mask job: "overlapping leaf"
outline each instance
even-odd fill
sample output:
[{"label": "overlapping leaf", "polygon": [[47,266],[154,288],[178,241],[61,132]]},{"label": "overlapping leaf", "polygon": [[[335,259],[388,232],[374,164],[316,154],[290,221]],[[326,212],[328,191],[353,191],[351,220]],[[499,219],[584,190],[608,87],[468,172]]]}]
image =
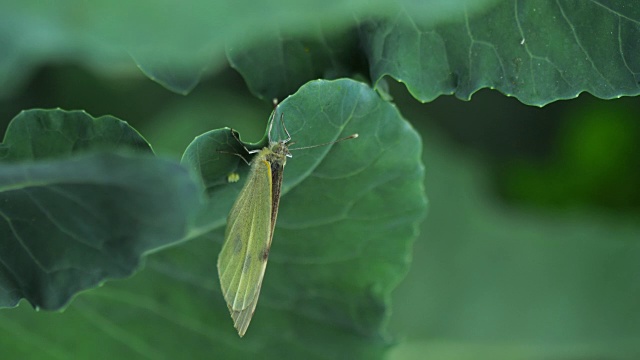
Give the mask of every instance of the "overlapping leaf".
[{"label": "overlapping leaf", "polygon": [[125,123],[112,117],[94,119],[82,111],[34,110],[21,113],[11,123],[1,148],[4,162],[0,164],[0,306],[13,306],[23,297],[35,306],[47,309],[57,309],[63,306],[79,291],[93,287],[110,278],[121,278],[129,275],[138,267],[142,253],[177,242],[187,234],[189,222],[199,206],[197,185],[185,169],[175,163],[152,157],[149,146],[139,134]]}]

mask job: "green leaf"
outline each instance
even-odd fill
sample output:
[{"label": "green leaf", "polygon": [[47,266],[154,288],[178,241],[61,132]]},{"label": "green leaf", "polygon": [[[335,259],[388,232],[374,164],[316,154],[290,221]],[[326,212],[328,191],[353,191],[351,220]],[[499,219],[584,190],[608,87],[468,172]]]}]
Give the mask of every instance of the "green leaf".
[{"label": "green leaf", "polygon": [[120,150],[126,149],[148,153],[152,152],[151,147],[141,135],[124,121],[111,116],[103,116],[95,119],[84,111],[67,111],[59,109],[49,110],[34,109],[23,111],[12,120],[6,131],[4,141],[0,146],[0,158],[4,161],[15,161],[38,160],[69,157],[74,154],[91,151]]},{"label": "green leaf", "polygon": [[[422,187],[423,167],[420,161],[420,139],[412,128],[403,120],[395,107],[379,98],[368,86],[351,80],[312,81],[278,105],[272,137],[283,138],[279,120],[282,113],[286,127],[298,147],[323,143],[358,132],[360,138],[329,146],[295,151],[285,167],[282,199],[267,271],[260,301],[250,329],[243,339],[250,350],[262,343],[285,342],[279,346],[294,354],[323,358],[350,357],[370,358],[388,345],[385,328],[390,292],[404,276],[412,237],[416,236],[416,226],[424,214],[426,204]],[[211,311],[223,322],[212,325],[227,336],[237,337],[220,292],[214,264],[220,248],[224,219],[244,181],[248,167],[238,156],[222,152],[238,150],[239,144],[224,129],[207,133],[194,140],[185,153],[183,162],[202,175],[210,198],[209,208],[198,224],[200,234],[217,228],[215,251],[193,250],[208,253],[209,269],[198,271],[198,277],[212,279],[214,293],[205,293],[218,304]],[[227,174],[239,170],[242,181],[234,184],[226,184]],[[232,351],[225,336],[220,345],[221,351]]]},{"label": "green leaf", "polygon": [[542,0],[521,2],[503,1],[487,13],[470,16],[465,13],[449,24],[433,26],[415,21],[411,13],[399,14],[397,19],[370,23],[366,28],[365,42],[371,69],[372,78],[376,81],[387,75],[405,83],[412,94],[421,101],[430,101],[442,94],[453,93],[460,98],[469,99],[473,93],[482,88],[494,88],[527,104],[542,106],[552,101],[577,97],[579,93],[586,91],[598,97],[607,99],[639,94],[640,60],[634,55],[640,51],[640,44],[637,40],[640,29],[640,10],[623,2],[569,1]]},{"label": "green leaf", "polygon": [[[483,88],[496,89],[527,104],[542,106],[555,100],[573,98],[585,90],[601,99],[640,94],[640,60],[634,55],[640,51],[640,12],[632,6],[625,6],[624,2],[562,1],[540,0],[523,2],[504,0],[488,11],[472,13],[459,4],[438,21],[424,15],[425,7],[409,3],[399,11],[387,13],[384,17],[359,17],[357,23],[359,34],[356,39],[352,31],[328,32],[312,27],[316,34],[287,36],[276,35],[270,40],[248,49],[236,49],[228,54],[231,63],[242,74],[252,91],[265,98],[287,96],[295,85],[321,76],[328,77],[360,72],[368,73],[377,88],[386,75],[405,84],[415,98],[424,102],[431,101],[443,94],[453,94],[466,101],[477,91]],[[360,65],[363,54],[354,53],[356,43],[361,45],[369,69]]]},{"label": "green leaf", "polygon": [[[79,291],[94,287],[108,279],[128,276],[137,268],[143,253],[174,243],[185,237],[191,220],[199,207],[198,188],[186,169],[173,162],[154,158],[149,155],[150,149],[145,140],[125,123],[112,117],[93,119],[84,112],[34,110],[21,113],[11,123],[1,148],[5,162],[0,164],[0,293],[0,307],[15,306],[22,297],[37,308],[60,309]],[[106,149],[121,149],[120,153],[105,153]],[[143,150],[135,152],[121,152],[128,149]]]}]

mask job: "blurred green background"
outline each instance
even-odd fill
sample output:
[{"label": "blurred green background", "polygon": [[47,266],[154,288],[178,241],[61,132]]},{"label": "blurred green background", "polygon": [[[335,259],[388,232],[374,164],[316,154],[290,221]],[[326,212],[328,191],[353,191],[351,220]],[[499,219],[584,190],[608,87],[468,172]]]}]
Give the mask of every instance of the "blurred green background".
[{"label": "blurred green background", "polygon": [[[575,100],[555,102],[543,108],[526,106],[495,91],[481,90],[469,103],[447,96],[427,104],[417,103],[400,84],[390,83],[390,92],[402,113],[423,136],[429,214],[415,243],[413,263],[407,278],[395,292],[389,330],[399,344],[388,354],[391,359],[640,359],[640,315],[637,308],[640,297],[640,156],[640,102],[634,98],[603,101],[584,94]],[[194,137],[215,127],[232,126],[251,142],[260,139],[271,105],[252,97],[240,76],[229,68],[206,80],[187,96],[173,94],[142,75],[134,65],[108,78],[64,62],[40,68],[15,97],[0,99],[1,131],[21,109],[38,108],[83,109],[95,117],[110,114],[129,122],[149,140],[157,154],[178,159]]]}]

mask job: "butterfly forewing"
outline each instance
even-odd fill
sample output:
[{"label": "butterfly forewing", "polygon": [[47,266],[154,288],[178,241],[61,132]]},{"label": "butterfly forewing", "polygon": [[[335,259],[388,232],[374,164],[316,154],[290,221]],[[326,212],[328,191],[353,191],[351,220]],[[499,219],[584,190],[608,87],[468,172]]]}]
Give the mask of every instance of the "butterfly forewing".
[{"label": "butterfly forewing", "polygon": [[218,258],[218,269],[222,291],[239,334],[243,336],[249,324],[256,306],[266,267],[266,262],[271,240],[272,222],[272,182],[271,165],[266,159],[267,154],[272,153],[269,149],[264,149],[257,154],[252,163],[251,172],[229,215],[225,236],[225,242]]}]

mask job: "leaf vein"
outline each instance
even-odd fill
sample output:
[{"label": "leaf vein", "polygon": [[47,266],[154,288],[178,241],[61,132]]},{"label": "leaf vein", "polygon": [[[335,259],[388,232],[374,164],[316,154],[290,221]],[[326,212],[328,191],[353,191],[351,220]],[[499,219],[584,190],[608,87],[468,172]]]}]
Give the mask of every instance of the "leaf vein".
[{"label": "leaf vein", "polygon": [[33,261],[39,269],[48,274],[49,272],[43,265],[35,256],[28,247],[27,247],[22,238],[18,233],[14,226],[12,221],[5,213],[0,210],[0,216],[5,220],[9,227],[14,237],[29,256]]},{"label": "leaf vein", "polygon": [[578,46],[582,51],[585,55],[586,60],[588,61],[593,69],[604,81],[610,88],[615,89],[615,88],[609,81],[600,71],[595,64],[593,60],[582,43],[574,26],[568,17],[561,4],[559,0],[556,0],[556,3],[559,9],[562,16],[569,27]]}]

